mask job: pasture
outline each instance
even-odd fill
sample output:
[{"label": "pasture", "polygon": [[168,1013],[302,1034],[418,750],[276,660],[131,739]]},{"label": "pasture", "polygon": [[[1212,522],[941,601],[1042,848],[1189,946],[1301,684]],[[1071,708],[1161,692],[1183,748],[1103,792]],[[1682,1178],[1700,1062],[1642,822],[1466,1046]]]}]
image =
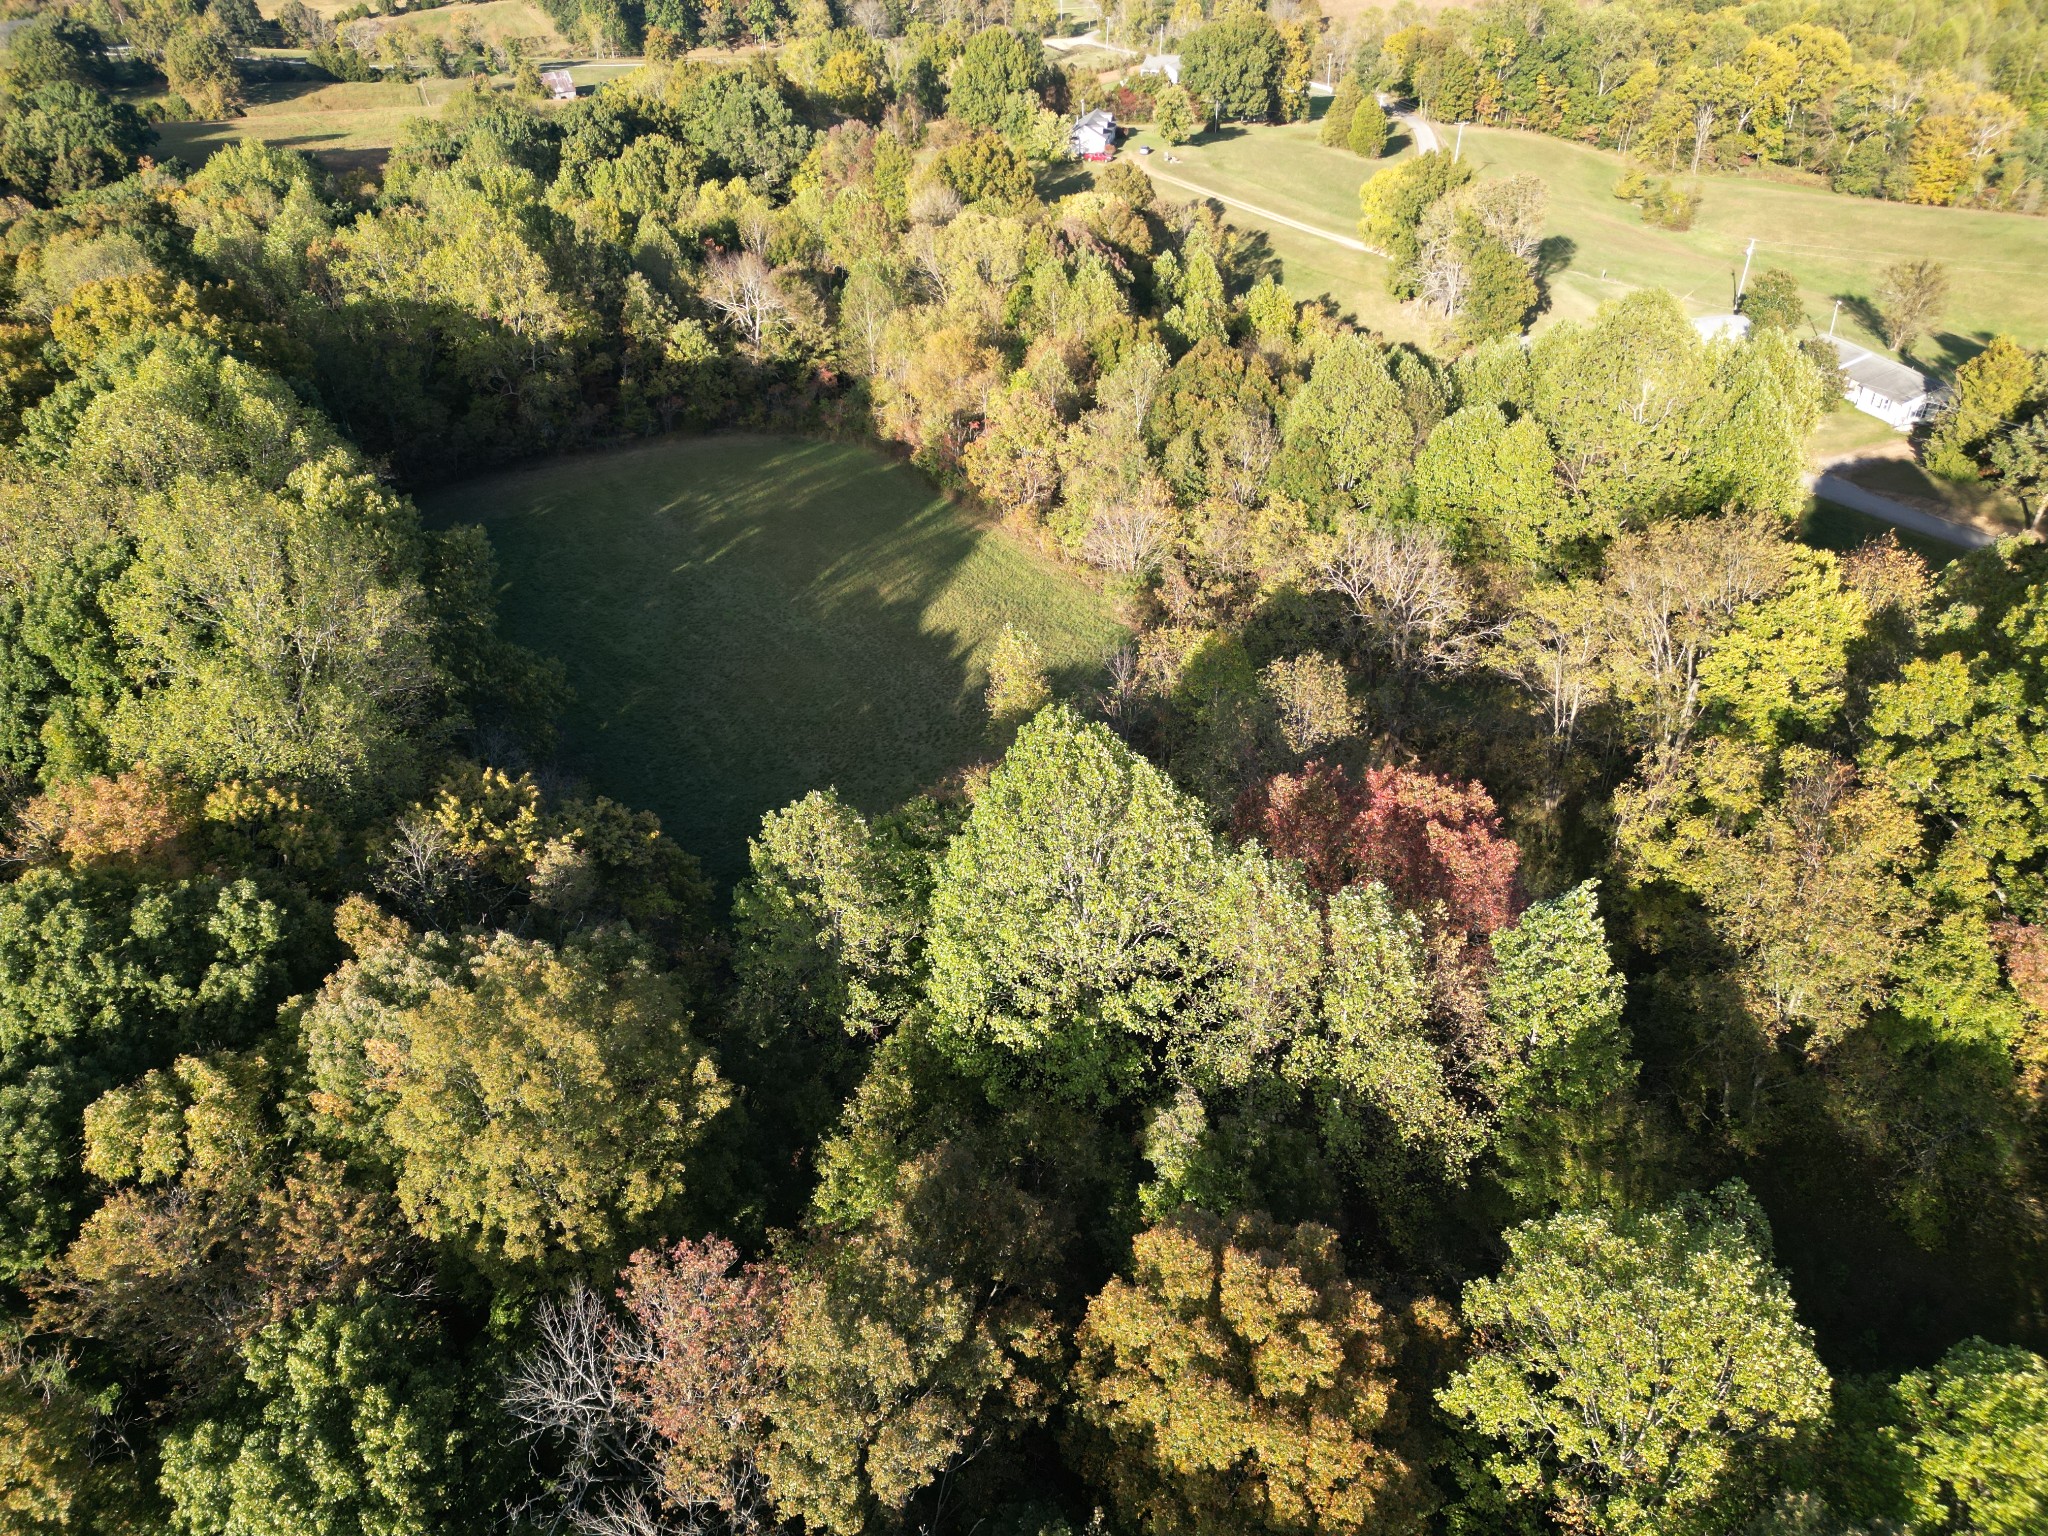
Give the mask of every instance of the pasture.
[{"label": "pasture", "polygon": [[576,697],[564,723],[566,763],[600,792],[649,810],[721,880],[744,870],[746,842],[764,813],[829,784],[869,813],[886,809],[988,752],[981,696],[988,653],[1006,623],[1034,635],[1068,690],[1091,684],[1124,631],[1104,596],[961,510],[919,473],[865,447],[777,437],[685,438],[557,461],[481,479],[425,499],[435,524],[477,522],[487,528],[501,565],[503,626],[515,640],[563,661]]},{"label": "pasture", "polygon": [[[1872,300],[1880,268],[1897,258],[1930,257],[1950,266],[1954,292],[1934,338],[1920,345],[1919,362],[1945,371],[2002,332],[2035,347],[2048,342],[2048,219],[2013,214],[1917,207],[1835,194],[1818,185],[1795,185],[1737,174],[1707,175],[1700,214],[1692,231],[1676,232],[1646,226],[1635,209],[1610,195],[1625,166],[1614,154],[1526,132],[1467,128],[1462,149],[1490,176],[1532,171],[1549,183],[1550,312],[1540,324],[1588,315],[1605,299],[1641,287],[1668,287],[1697,315],[1729,310],[1749,238],[1757,239],[1755,267],[1783,266],[1799,278],[1810,321],[1825,330],[1841,297],[1840,333],[1878,347]],[[1379,164],[1317,143],[1314,123],[1227,129],[1173,150],[1178,165],[1166,166],[1156,140],[1146,133],[1135,141],[1155,147],[1139,164],[1341,236],[1356,237],[1359,186]],[[1396,340],[1426,341],[1427,322],[1384,296],[1384,263],[1232,208],[1230,223],[1265,233],[1290,287],[1302,295],[1327,292],[1344,312]],[[1161,182],[1160,196],[1181,201],[1194,194]]]}]

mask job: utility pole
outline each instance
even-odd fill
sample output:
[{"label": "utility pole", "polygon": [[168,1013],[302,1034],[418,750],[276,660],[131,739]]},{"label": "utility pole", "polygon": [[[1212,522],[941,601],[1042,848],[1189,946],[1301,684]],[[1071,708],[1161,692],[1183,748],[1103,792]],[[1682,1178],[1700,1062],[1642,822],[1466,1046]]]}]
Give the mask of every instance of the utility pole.
[{"label": "utility pole", "polygon": [[1461,157],[1462,147],[1462,140],[1465,124],[1461,120],[1458,125],[1458,132],[1454,150],[1454,163],[1458,162]]},{"label": "utility pole", "polygon": [[1748,242],[1742,274],[1738,284],[1736,298],[1738,305],[1746,290],[1746,280],[1757,241],[1753,236]]},{"label": "utility pole", "polygon": [[1832,315],[1828,337],[1834,339],[1836,332],[1836,326],[1842,301],[1838,297],[1834,302],[1834,311]]}]

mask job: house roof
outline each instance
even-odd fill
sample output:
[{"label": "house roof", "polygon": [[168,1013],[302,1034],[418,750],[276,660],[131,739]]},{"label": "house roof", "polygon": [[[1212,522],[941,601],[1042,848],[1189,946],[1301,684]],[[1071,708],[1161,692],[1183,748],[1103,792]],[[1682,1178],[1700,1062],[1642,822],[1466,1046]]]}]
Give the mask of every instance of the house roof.
[{"label": "house roof", "polygon": [[1727,335],[1739,339],[1747,337],[1753,325],[1748,317],[1737,314],[1718,314],[1694,318],[1692,323],[1696,331],[1705,339],[1711,341]]},{"label": "house roof", "polygon": [[1837,349],[1842,370],[1850,382],[1884,398],[1903,404],[1921,398],[1930,392],[1930,380],[1913,368],[1877,355],[1840,337],[1830,338]]},{"label": "house roof", "polygon": [[1077,119],[1075,126],[1077,131],[1086,131],[1101,134],[1107,134],[1114,131],[1115,125],[1113,114],[1104,108],[1085,113]]}]

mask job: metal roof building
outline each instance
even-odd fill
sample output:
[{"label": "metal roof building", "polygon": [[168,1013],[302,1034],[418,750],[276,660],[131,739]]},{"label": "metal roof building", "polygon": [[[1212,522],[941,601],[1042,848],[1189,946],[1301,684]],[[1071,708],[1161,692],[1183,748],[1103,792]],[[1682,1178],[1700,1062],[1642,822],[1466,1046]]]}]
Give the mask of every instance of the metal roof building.
[{"label": "metal roof building", "polygon": [[1937,401],[1937,385],[1914,368],[1878,355],[1838,337],[1830,338],[1839,355],[1844,381],[1845,397],[1859,410],[1883,420],[1903,432],[1927,415]]}]

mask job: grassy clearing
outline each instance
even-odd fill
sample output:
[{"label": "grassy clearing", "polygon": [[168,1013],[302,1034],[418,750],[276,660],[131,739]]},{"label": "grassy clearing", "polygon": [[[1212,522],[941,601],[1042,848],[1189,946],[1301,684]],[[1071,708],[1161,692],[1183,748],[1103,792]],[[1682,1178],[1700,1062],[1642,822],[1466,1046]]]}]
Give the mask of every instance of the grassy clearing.
[{"label": "grassy clearing", "polygon": [[988,650],[1006,622],[1033,633],[1070,687],[1088,683],[1123,632],[1104,597],[963,513],[918,473],[862,446],[736,436],[669,441],[502,474],[430,498],[426,511],[436,523],[482,522],[502,563],[504,623],[513,638],[564,661],[577,697],[566,726],[572,764],[601,791],[658,813],[669,830],[723,879],[738,874],[762,813],[828,784],[868,811],[884,809],[987,752],[979,697]]},{"label": "grassy clearing", "polygon": [[[1311,122],[1272,127],[1232,128],[1171,149],[1176,165],[1165,165],[1166,147],[1148,130],[1141,130],[1120,153],[1133,158],[1141,145],[1154,152],[1135,163],[1343,237],[1357,238],[1358,188],[1378,163],[1317,142],[1318,124]],[[1232,227],[1262,236],[1278,277],[1299,297],[1327,294],[1342,314],[1394,341],[1428,344],[1434,327],[1412,307],[1392,299],[1385,290],[1387,265],[1383,260],[1226,206],[1225,219]],[[1166,202],[1186,202],[1199,195],[1164,181],[1154,181],[1157,196]],[[1397,130],[1393,143],[1396,153],[1406,140]]]},{"label": "grassy clearing", "polygon": [[1960,547],[1895,527],[1879,519],[1829,501],[1814,499],[1800,521],[1799,538],[1812,547],[1845,553],[1886,534],[1892,534],[1902,546],[1920,555],[1931,567],[1938,569],[1965,553]]},{"label": "grassy clearing", "polygon": [[[1566,243],[1567,264],[1552,277],[1550,321],[1587,316],[1604,300],[1637,287],[1668,287],[1697,315],[1729,310],[1748,239],[1757,238],[1756,266],[1783,265],[1799,279],[1812,322],[1825,329],[1840,296],[1839,333],[1878,347],[1872,298],[1879,268],[1899,257],[1932,257],[1951,266],[1954,295],[1937,337],[1920,345],[1920,361],[1944,369],[1972,354],[1995,334],[2011,334],[2032,347],[2048,342],[2048,220],[2019,215],[1905,206],[1732,175],[1708,176],[1697,226],[1683,233],[1654,229],[1610,193],[1623,168],[1621,157],[1535,134],[1467,128],[1462,150],[1493,176],[1533,171],[1550,185],[1548,234]],[[1175,150],[1178,166],[1161,168],[1207,188],[1339,234],[1355,234],[1358,189],[1375,164],[1317,143],[1313,123],[1226,130]],[[1382,294],[1383,263],[1277,227],[1268,235],[1294,289],[1329,292],[1341,309],[1394,339],[1418,339],[1422,322]],[[1259,227],[1257,218],[1234,210],[1229,217],[1241,228]],[[1162,186],[1163,195],[1190,195]]]},{"label": "grassy clearing", "polygon": [[222,122],[164,122],[157,129],[157,153],[196,168],[230,142],[251,138],[315,154],[335,169],[352,169],[380,162],[411,118],[437,110],[462,82],[435,80],[416,83],[384,82],[353,83],[273,82],[252,84],[244,116]]}]

